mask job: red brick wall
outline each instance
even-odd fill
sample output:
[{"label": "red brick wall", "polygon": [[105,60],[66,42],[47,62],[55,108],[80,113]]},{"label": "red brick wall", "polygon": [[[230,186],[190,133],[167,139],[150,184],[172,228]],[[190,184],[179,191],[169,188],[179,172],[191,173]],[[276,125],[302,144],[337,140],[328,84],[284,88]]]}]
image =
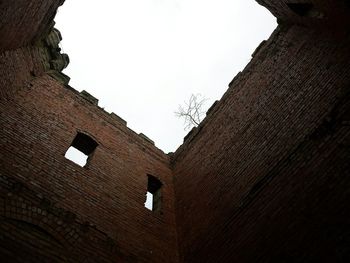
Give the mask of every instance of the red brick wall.
[{"label": "red brick wall", "polygon": [[73,213],[57,206],[43,195],[33,191],[13,177],[0,175],[0,251],[2,262],[114,262],[126,262],[125,255],[121,254],[114,240],[100,230],[94,225]]},{"label": "red brick wall", "polygon": [[[62,82],[62,76],[52,71],[51,61],[60,57],[55,46],[56,39],[50,39],[50,43],[41,40],[51,31],[56,8],[64,1],[5,1],[0,2],[0,128],[0,177],[0,238],[2,258],[10,262],[16,261],[51,262],[61,253],[63,258],[73,262],[177,262],[177,244],[176,239],[172,177],[168,157],[146,140],[127,128],[116,116],[110,115],[84,99],[80,94],[69,87],[61,84],[45,73],[54,74]],[[63,157],[78,131],[85,132],[95,139],[99,144],[86,168],[82,168]],[[154,213],[144,207],[148,173],[162,180],[162,213]],[[42,245],[41,252],[36,250]],[[52,251],[56,245],[57,251]]]},{"label": "red brick wall", "polygon": [[349,233],[349,210],[345,207],[350,198],[347,193],[350,182],[349,128],[350,38],[334,39],[329,32],[314,31],[305,27],[285,25],[278,28],[271,37],[257,52],[251,63],[236,77],[223,97],[200,126],[177,151],[173,159],[176,209],[181,258],[185,262],[320,262],[323,257],[327,258],[326,262],[341,262],[343,256],[350,260],[348,252],[342,251],[350,245],[350,240],[346,237]]},{"label": "red brick wall", "polygon": [[[32,77],[24,81],[20,87],[12,86],[11,94],[0,101],[0,124],[1,128],[0,139],[1,146],[0,161],[0,172],[3,177],[15,180],[17,184],[23,185],[28,189],[15,196],[33,207],[40,207],[40,200],[31,200],[25,196],[27,191],[46,199],[57,209],[62,209],[68,213],[72,213],[76,219],[70,224],[85,223],[96,228],[115,244],[118,257],[123,258],[123,262],[177,262],[173,183],[168,157],[162,152],[104,111],[86,100],[77,92],[62,85],[47,75]],[[83,168],[66,159],[64,155],[78,131],[85,132],[95,139],[99,144],[87,166]],[[147,186],[147,173],[159,178],[163,184],[162,189],[162,213],[154,213],[144,208]],[[5,204],[10,190],[4,189],[1,193],[1,201]],[[92,248],[98,254],[99,249],[104,249],[104,246]],[[16,65],[16,68],[26,68],[28,65]],[[14,58],[23,51],[15,51]],[[39,223],[46,217],[40,215]],[[18,63],[26,63],[26,60],[18,60]],[[16,72],[12,72],[13,75],[16,79]],[[114,262],[113,256],[109,261]],[[6,217],[3,212],[2,219]]]},{"label": "red brick wall", "polygon": [[25,1],[1,0],[0,5],[0,52],[7,50],[20,48],[20,47],[29,45],[32,42],[38,40],[49,27],[52,23],[58,7],[63,4],[64,0],[39,0]]},{"label": "red brick wall", "polygon": [[35,75],[39,76],[43,74],[44,68],[42,63],[42,59],[40,55],[42,49],[38,47],[29,47],[21,48],[14,50],[6,51],[0,54],[0,62],[1,60],[0,69],[1,78],[0,81],[0,92],[1,100],[10,99],[13,95],[17,88],[22,87],[26,85],[30,85],[27,80]]}]

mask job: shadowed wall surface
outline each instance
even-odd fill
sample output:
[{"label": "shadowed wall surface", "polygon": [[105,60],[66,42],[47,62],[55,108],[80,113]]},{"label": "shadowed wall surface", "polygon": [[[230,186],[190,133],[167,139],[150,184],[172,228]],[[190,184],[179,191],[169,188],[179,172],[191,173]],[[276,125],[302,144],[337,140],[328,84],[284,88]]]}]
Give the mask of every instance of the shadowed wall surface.
[{"label": "shadowed wall surface", "polygon": [[[258,255],[261,262],[278,261],[287,258],[292,261],[322,260],[326,255],[330,256],[329,261],[336,258],[333,240],[327,236],[330,228],[337,226],[339,219],[346,227],[349,214],[345,205],[349,198],[345,193],[349,183],[349,91],[350,71],[349,64],[349,38],[344,40],[327,38],[327,34],[298,26],[285,26],[281,25],[274,33],[268,42],[264,44],[244,71],[232,82],[228,91],[199,128],[199,132],[188,139],[175,155],[174,168],[178,230],[185,262],[213,262],[217,258],[221,262],[255,262]],[[337,212],[329,208],[336,204]],[[215,251],[212,256],[208,257],[208,251]],[[330,182],[337,191],[332,192]]]}]

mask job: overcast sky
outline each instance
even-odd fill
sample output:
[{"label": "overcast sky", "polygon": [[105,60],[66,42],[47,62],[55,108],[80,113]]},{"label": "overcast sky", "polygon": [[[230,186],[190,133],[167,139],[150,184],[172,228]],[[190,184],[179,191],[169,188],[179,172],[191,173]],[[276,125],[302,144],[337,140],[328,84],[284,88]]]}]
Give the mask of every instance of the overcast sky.
[{"label": "overcast sky", "polygon": [[183,121],[174,115],[180,104],[189,99],[190,95],[199,93],[208,98],[206,108],[210,107],[214,101],[220,99],[232,79],[250,60],[252,53],[262,40],[267,39],[276,26],[276,19],[265,9],[252,0],[101,0],[97,1],[77,0],[68,0],[59,9],[56,19],[56,26],[63,35],[62,48],[70,57],[70,64],[64,72],[71,77],[70,85],[79,91],[85,90],[99,99],[99,105],[109,112],[114,112],[128,122],[128,126],[138,133],[142,132],[156,142],[156,146],[166,152],[175,151],[181,144],[188,131],[184,131]]}]

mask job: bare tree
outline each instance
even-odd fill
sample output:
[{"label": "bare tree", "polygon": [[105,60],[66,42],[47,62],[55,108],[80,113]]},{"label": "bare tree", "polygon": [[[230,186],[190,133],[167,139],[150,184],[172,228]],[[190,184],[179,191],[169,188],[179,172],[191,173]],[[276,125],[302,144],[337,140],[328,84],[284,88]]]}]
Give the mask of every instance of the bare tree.
[{"label": "bare tree", "polygon": [[193,127],[194,126],[198,126],[199,124],[202,120],[205,114],[203,107],[207,99],[200,94],[196,94],[196,95],[192,94],[188,102],[184,102],[184,105],[179,105],[178,109],[175,113],[176,116],[180,118],[184,118],[184,129],[187,130]]}]

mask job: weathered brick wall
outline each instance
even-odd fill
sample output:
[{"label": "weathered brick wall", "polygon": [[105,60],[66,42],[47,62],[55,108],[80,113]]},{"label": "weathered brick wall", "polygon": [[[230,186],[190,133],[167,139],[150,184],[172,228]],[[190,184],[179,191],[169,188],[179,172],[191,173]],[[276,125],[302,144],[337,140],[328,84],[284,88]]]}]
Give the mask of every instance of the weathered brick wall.
[{"label": "weathered brick wall", "polygon": [[118,262],[124,261],[115,242],[107,235],[102,232],[95,226],[73,213],[58,207],[48,199],[41,194],[36,193],[14,178],[0,175],[0,251],[2,262],[111,262],[111,259]]},{"label": "weathered brick wall", "polygon": [[276,17],[278,21],[308,25],[308,26],[331,27],[335,30],[340,30],[336,27],[343,27],[345,23],[349,27],[349,15],[348,15],[350,7],[349,2],[345,0],[255,0],[260,4],[266,7]]},{"label": "weathered brick wall", "polygon": [[64,0],[34,0],[30,1],[10,0],[1,0],[0,5],[0,53],[6,50],[15,49],[26,46],[40,38],[51,26],[58,7],[63,4]]},{"label": "weathered brick wall", "polygon": [[[31,76],[19,86],[12,87],[10,96],[6,96],[0,100],[1,149],[0,158],[0,170],[1,176],[15,180],[17,184],[23,185],[35,194],[49,201],[55,208],[64,210],[74,215],[72,223],[66,225],[72,228],[74,224],[83,223],[93,226],[111,240],[117,252],[116,257],[108,258],[113,263],[117,257],[123,258],[122,262],[177,262],[176,237],[173,205],[174,201],[172,175],[169,165],[168,157],[149,142],[126,127],[124,123],[91,103],[77,92],[62,85],[48,75],[37,77]],[[83,168],[66,159],[64,155],[78,131],[85,132],[95,139],[99,144],[87,166]],[[147,173],[159,178],[163,184],[162,189],[162,211],[158,213],[147,210],[144,206],[147,188]],[[33,207],[40,207],[40,200],[30,200],[25,192],[19,192],[17,199],[22,198],[21,202]],[[43,226],[43,220],[48,217],[49,212],[43,208],[47,215],[35,215],[36,221],[35,225]],[[2,190],[0,194],[3,205],[8,202],[9,191]],[[91,250],[99,254],[104,247],[92,246]],[[3,221],[9,217],[3,212],[0,216]],[[26,69],[28,65],[14,65],[18,68]],[[23,213],[20,205],[16,213]],[[22,220],[21,214],[14,219]],[[27,60],[17,60],[21,64]],[[86,245],[89,239],[83,239]],[[31,224],[35,219],[28,219]],[[17,72],[11,72],[16,76]],[[90,254],[81,253],[85,256]],[[19,53],[15,52],[14,57]]]},{"label": "weathered brick wall", "polygon": [[281,25],[273,34],[270,39],[258,49],[251,63],[232,82],[220,102],[216,104],[202,124],[187,139],[173,157],[176,210],[181,257],[184,262],[320,262],[349,262],[349,211],[345,206],[349,202],[350,166],[349,92],[350,84],[350,38],[336,38],[330,33],[294,25]]},{"label": "weathered brick wall", "polygon": [[[60,52],[58,45],[60,34],[53,29],[53,18],[58,7],[64,1],[4,1],[0,3],[0,140],[0,217],[1,225],[0,230],[1,258],[7,262],[59,262],[63,261],[78,262],[178,262],[173,200],[174,196],[172,178],[168,157],[150,143],[145,136],[138,135],[126,127],[126,123],[113,114],[108,114],[67,85],[69,78],[60,72],[69,62],[68,57]],[[86,133],[95,139],[99,144],[87,166],[83,168],[66,159],[64,155],[78,131]],[[147,186],[147,173],[157,177],[163,182],[161,212],[151,212],[144,207]]]}]

